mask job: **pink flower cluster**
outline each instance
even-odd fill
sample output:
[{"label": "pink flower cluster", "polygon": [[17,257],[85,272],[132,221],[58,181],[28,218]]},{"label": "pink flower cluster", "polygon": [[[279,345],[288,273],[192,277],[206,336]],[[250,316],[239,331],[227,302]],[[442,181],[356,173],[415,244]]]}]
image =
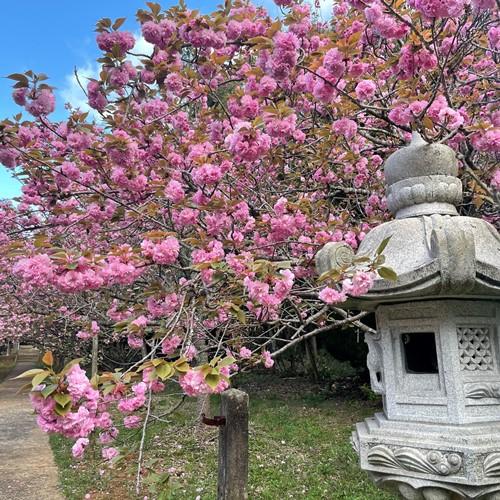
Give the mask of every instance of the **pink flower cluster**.
[{"label": "pink flower cluster", "polygon": [[265,349],[262,353],[262,357],[264,364],[265,368],[272,368],[274,365],[274,361],[272,357],[270,352],[266,350]]},{"label": "pink flower cluster", "polygon": [[171,293],[166,295],[162,298],[150,297],[147,299],[146,306],[150,315],[154,318],[157,318],[167,316],[171,314],[176,310],[180,303],[179,296],[175,293]]},{"label": "pink flower cluster", "polygon": [[99,83],[94,80],[90,80],[87,85],[88,103],[90,107],[99,111],[105,108],[108,102],[105,94],[103,89]]},{"label": "pink flower cluster", "polygon": [[286,32],[278,31],[273,38],[274,44],[274,49],[268,63],[268,69],[270,72],[272,77],[278,81],[286,79],[296,64],[298,59],[298,50],[300,47],[300,40],[293,32]]},{"label": "pink flower cluster", "polygon": [[195,168],[192,173],[192,176],[195,182],[199,185],[208,185],[217,184],[221,179],[223,175],[223,171],[219,165],[212,164],[208,163],[205,163],[199,167]]},{"label": "pink flower cluster", "polygon": [[135,38],[131,33],[127,32],[121,32],[115,31],[113,32],[102,32],[97,35],[96,40],[98,45],[100,49],[107,52],[111,52],[114,48],[117,50],[119,55],[122,56],[128,51],[132,49],[135,44]]},{"label": "pink flower cluster", "polygon": [[295,278],[294,273],[287,269],[280,271],[281,279],[275,278],[272,290],[269,283],[253,279],[249,276],[244,278],[243,283],[248,294],[250,300],[247,304],[248,309],[254,312],[257,317],[263,317],[262,315],[274,317],[277,315],[278,308],[291,291]]},{"label": "pink flower cluster", "polygon": [[[407,35],[410,29],[407,25],[395,19],[395,18],[384,11],[384,6],[377,1],[373,2],[370,2],[370,7],[365,8],[364,10],[367,22],[371,25],[374,32],[384,38],[391,39],[400,39]],[[442,0],[436,0],[439,2]]]},{"label": "pink flower cluster", "polygon": [[[181,388],[184,392],[186,394],[193,397],[205,394],[214,394],[222,392],[229,387],[229,382],[223,378],[221,378],[216,387],[212,389],[205,381],[204,374],[199,370],[193,369],[190,370],[179,378],[179,383]],[[228,377],[230,373],[229,367],[223,367],[220,371],[221,375]]]},{"label": "pink flower cluster", "polygon": [[424,70],[428,71],[434,69],[437,65],[437,57],[431,52],[425,49],[422,49],[415,51],[413,46],[407,45],[401,49],[399,61],[395,68],[398,72],[399,77],[405,80],[411,78],[416,74]]},{"label": "pink flower cluster", "polygon": [[490,181],[491,185],[495,190],[500,191],[500,168],[499,168],[497,169],[496,169]]},{"label": "pink flower cluster", "polygon": [[162,354],[169,355],[173,354],[182,342],[182,338],[177,335],[173,335],[175,336],[164,338],[161,344],[161,348]]},{"label": "pink flower cluster", "polygon": [[28,88],[21,88],[15,90],[13,94],[14,101],[19,105],[24,106],[27,111],[32,115],[36,117],[46,116],[54,111],[55,107],[55,96],[50,88],[45,88],[34,90],[30,92]]},{"label": "pink flower cluster", "polygon": [[67,437],[77,439],[72,451],[75,457],[82,456],[84,450],[88,443],[88,435],[96,429],[109,430],[112,426],[112,421],[110,415],[106,410],[106,405],[101,399],[99,392],[93,388],[85,373],[78,365],[74,365],[68,372],[65,378],[66,391],[71,397],[71,410],[63,416],[55,413],[56,401],[52,396],[44,397],[41,393],[45,385],[38,386],[30,395],[31,401],[37,415],[37,423],[44,432],[61,434]]},{"label": "pink flower cluster", "polygon": [[168,199],[174,203],[178,203],[182,201],[185,197],[185,193],[184,189],[182,185],[179,181],[172,179],[174,180],[170,180],[165,189],[165,195]]},{"label": "pink flower cluster", "polygon": [[142,26],[142,33],[146,41],[157,46],[162,49],[166,48],[172,36],[175,32],[176,28],[175,24],[171,20],[163,19],[158,23],[151,21],[145,22]]},{"label": "pink flower cluster", "polygon": [[146,399],[146,394],[148,387],[145,382],[140,382],[132,386],[132,391],[134,394],[134,396],[122,399],[119,401],[117,406],[119,411],[123,413],[131,413],[135,411],[144,406]]},{"label": "pink flower cluster", "polygon": [[100,332],[100,328],[96,321],[91,321],[90,326],[88,329],[81,330],[77,332],[76,336],[80,339],[85,340],[95,337]]},{"label": "pink flower cluster", "polygon": [[152,259],[154,263],[165,265],[173,264],[178,258],[180,247],[179,241],[174,236],[170,236],[159,242],[154,242],[147,239],[142,241],[141,246],[142,254],[147,257]]},{"label": "pink flower cluster", "polygon": [[54,277],[55,268],[48,254],[37,254],[32,257],[23,258],[16,262],[13,268],[13,273],[23,279],[29,286],[42,287],[51,283]]},{"label": "pink flower cluster", "polygon": [[234,132],[226,136],[225,143],[231,153],[234,154],[237,161],[247,161],[251,162],[257,160],[266,154],[269,150],[271,146],[271,139],[268,134],[263,133],[259,130],[253,128],[249,122],[241,121],[234,128]]},{"label": "pink flower cluster", "polygon": [[465,0],[412,0],[413,7],[421,12],[426,18],[435,18],[456,17],[462,14],[465,6]]},{"label": "pink flower cluster", "polygon": [[341,119],[337,120],[332,123],[332,131],[337,134],[342,135],[347,139],[351,139],[356,135],[357,131],[357,126],[356,122],[350,119],[346,118]]},{"label": "pink flower cluster", "polygon": [[371,80],[361,80],[357,85],[355,89],[356,97],[360,100],[368,100],[372,99],[375,94],[376,88],[376,83]]},{"label": "pink flower cluster", "polygon": [[354,274],[352,278],[347,278],[342,281],[342,287],[341,291],[328,287],[323,288],[319,293],[319,299],[328,304],[332,304],[345,302],[348,294],[354,297],[366,294],[373,285],[375,278],[375,274],[372,272],[359,271]]}]

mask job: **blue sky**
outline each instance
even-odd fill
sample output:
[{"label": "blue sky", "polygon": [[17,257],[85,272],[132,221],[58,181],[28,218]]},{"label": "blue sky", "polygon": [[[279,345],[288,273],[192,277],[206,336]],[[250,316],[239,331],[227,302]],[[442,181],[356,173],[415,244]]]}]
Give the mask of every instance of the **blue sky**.
[{"label": "blue sky", "polygon": [[[50,116],[54,120],[59,120],[65,117],[64,103],[68,101],[78,104],[82,99],[82,94],[74,83],[72,76],[74,67],[78,67],[83,74],[92,72],[99,52],[96,46],[94,29],[96,21],[103,17],[117,18],[126,16],[127,20],[122,29],[138,32],[139,28],[135,18],[136,11],[140,8],[147,8],[145,0],[88,0],[84,1],[64,0],[51,0],[42,2],[38,0],[25,0],[21,5],[17,2],[2,2],[1,10],[2,24],[0,31],[0,99],[0,119],[13,116],[21,110],[11,99],[11,86],[13,82],[3,77],[12,73],[25,71],[30,69],[38,73],[43,72],[49,76],[48,83],[56,87],[56,112]],[[20,193],[20,183],[0,164],[0,198],[10,198]],[[221,2],[213,0],[186,0],[187,6],[207,13]],[[169,0],[160,2],[164,9],[178,2]]]},{"label": "blue sky", "polygon": [[[43,72],[49,76],[48,83],[56,87],[56,112],[51,115],[52,120],[60,120],[65,118],[64,103],[83,104],[83,96],[73,77],[73,71],[76,66],[82,75],[91,75],[95,70],[95,59],[100,55],[95,43],[94,26],[101,17],[117,18],[126,16],[127,20],[122,28],[138,34],[139,26],[135,19],[135,13],[140,8],[145,8],[146,0],[88,0],[84,1],[66,0],[25,0],[22,5],[17,2],[3,2],[1,7],[2,25],[0,31],[0,100],[0,119],[13,116],[21,110],[11,99],[11,87],[13,82],[4,77],[10,74],[30,69],[38,73]],[[20,185],[0,164],[0,199],[15,196],[20,193]],[[209,13],[223,0],[185,0],[189,8]],[[265,5],[275,15],[278,11],[272,0],[257,0],[256,4]],[[158,1],[165,9],[177,3],[176,0]],[[330,4],[332,0],[328,0],[321,3]]]}]

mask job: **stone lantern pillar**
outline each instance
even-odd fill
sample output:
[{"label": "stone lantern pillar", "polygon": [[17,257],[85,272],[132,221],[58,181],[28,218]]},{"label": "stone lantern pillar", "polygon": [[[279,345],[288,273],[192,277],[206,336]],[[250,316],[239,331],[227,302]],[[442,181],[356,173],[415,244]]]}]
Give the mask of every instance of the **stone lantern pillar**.
[{"label": "stone lantern pillar", "polygon": [[[500,236],[493,226],[481,219],[459,216],[456,207],[463,197],[454,151],[444,145],[427,143],[415,132],[411,144],[391,155],[384,164],[388,207],[396,218],[373,229],[360,245],[358,255],[372,255],[385,238],[392,237],[384,252],[387,264],[398,273],[397,281],[376,280],[374,287],[364,296],[348,299],[347,308],[376,311],[377,333],[366,337],[369,348],[368,362],[373,390],[383,396],[384,412],[357,424],[353,436],[353,445],[359,455],[361,468],[367,471],[376,484],[393,489],[406,500],[500,500]],[[329,243],[318,254],[317,263],[320,271],[334,267],[336,250]]]}]

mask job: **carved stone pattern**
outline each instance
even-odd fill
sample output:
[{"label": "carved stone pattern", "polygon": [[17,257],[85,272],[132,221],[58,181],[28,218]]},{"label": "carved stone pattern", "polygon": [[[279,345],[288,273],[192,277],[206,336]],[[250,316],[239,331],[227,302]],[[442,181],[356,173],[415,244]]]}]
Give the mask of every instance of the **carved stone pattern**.
[{"label": "carved stone pattern", "polygon": [[460,203],[462,196],[462,184],[457,178],[449,176],[437,175],[432,176],[417,177],[400,181],[395,183],[387,188],[387,206],[392,213],[395,213],[402,208],[419,204],[435,202],[448,203],[454,205]]},{"label": "carved stone pattern", "polygon": [[317,271],[320,274],[333,270],[340,270],[352,265],[354,257],[354,250],[347,244],[343,242],[329,242],[317,253],[315,258]]},{"label": "carved stone pattern", "polygon": [[465,384],[465,394],[466,398],[474,399],[493,398],[500,398],[500,383],[477,383]]},{"label": "carved stone pattern", "polygon": [[464,327],[458,327],[457,330],[461,371],[492,371],[494,367],[491,344],[490,331],[489,327],[474,328]]},{"label": "carved stone pattern", "polygon": [[369,334],[365,334],[365,342],[367,343],[369,350],[367,357],[367,366],[369,370],[371,386],[373,391],[378,394],[385,394],[385,382],[383,379],[383,361],[382,348],[378,339]]},{"label": "carved stone pattern", "polygon": [[393,491],[405,500],[456,500],[459,498],[463,499],[486,500],[500,500],[500,485],[496,484],[492,485],[472,486],[457,484],[437,480],[416,480],[390,474],[369,472],[369,474],[372,480],[380,487],[384,486]]},{"label": "carved stone pattern", "polygon": [[483,465],[484,475],[487,477],[500,477],[500,453],[492,453],[487,456],[484,461]]},{"label": "carved stone pattern", "polygon": [[427,451],[410,448],[401,448],[391,449],[383,445],[376,445],[368,452],[367,459],[371,465],[396,469],[401,469],[426,474],[433,474],[442,476],[446,476],[457,473],[462,468],[462,459],[460,455],[456,453],[445,454],[439,451]]}]

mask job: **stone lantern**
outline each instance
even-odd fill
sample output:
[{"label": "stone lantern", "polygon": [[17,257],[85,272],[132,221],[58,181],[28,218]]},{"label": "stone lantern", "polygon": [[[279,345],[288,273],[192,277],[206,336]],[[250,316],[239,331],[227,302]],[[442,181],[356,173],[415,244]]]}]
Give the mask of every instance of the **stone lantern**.
[{"label": "stone lantern", "polygon": [[[454,150],[442,144],[428,144],[415,132],[411,144],[397,151],[388,158],[384,167],[387,190],[387,204],[396,219],[372,229],[359,247],[358,255],[373,255],[382,241],[391,236],[385,251],[386,264],[396,270],[398,281],[376,280],[373,288],[364,296],[349,299],[345,307],[376,312],[377,333],[365,335],[369,351],[367,362],[373,391],[382,395],[384,412],[357,424],[352,443],[359,456],[361,466],[378,485],[392,489],[408,500],[459,500],[463,499],[500,500],[500,237],[495,228],[482,219],[459,216],[456,207],[463,197]],[[339,254],[344,264],[350,249],[331,242],[318,253],[317,265],[320,272],[336,267]]]}]

